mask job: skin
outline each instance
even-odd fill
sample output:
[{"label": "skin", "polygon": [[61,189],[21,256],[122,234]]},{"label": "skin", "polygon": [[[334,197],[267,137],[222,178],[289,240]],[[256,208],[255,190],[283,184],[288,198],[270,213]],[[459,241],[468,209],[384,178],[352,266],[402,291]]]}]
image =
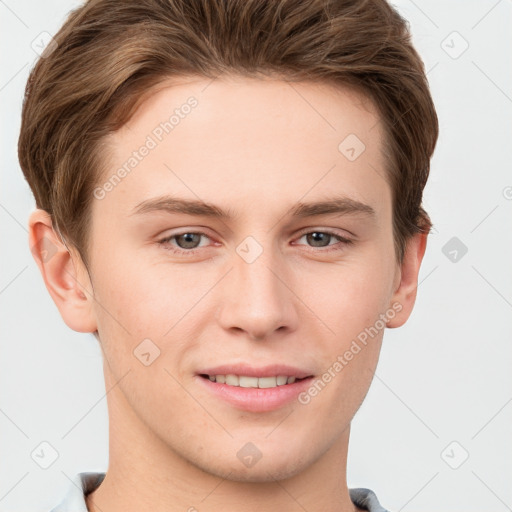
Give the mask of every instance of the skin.
[{"label": "skin", "polygon": [[[320,377],[359,335],[397,302],[402,309],[386,322],[389,329],[404,325],[414,306],[420,265],[426,248],[426,234],[411,237],[402,266],[396,263],[393,244],[391,191],[385,179],[385,161],[382,152],[383,127],[371,102],[354,91],[325,84],[299,83],[225,76],[212,81],[196,77],[167,83],[144,102],[127,124],[107,139],[105,181],[146,141],[146,136],[192,94],[199,103],[105,198],[93,200],[91,219],[90,276],[73,247],[68,250],[53,231],[50,217],[39,209],[29,219],[30,246],[46,237],[58,250],[47,262],[35,257],[48,289],[68,327],[79,332],[98,332],[103,355],[109,414],[110,453],[107,475],[101,486],[86,499],[91,512],[172,511],[246,511],[277,510],[319,512],[359,511],[350,500],[345,477],[350,424],[369,388],[379,356],[384,328],[306,405],[294,401],[276,410],[259,413],[242,411],[204,390],[195,372],[209,366],[242,361],[257,366],[280,362],[309,370]],[[168,193],[187,199],[200,199],[237,213],[230,221],[162,212],[131,215],[141,201]],[[334,196],[349,196],[373,207],[375,218],[359,214],[292,218],[288,211],[299,201],[317,201]],[[355,161],[349,161],[337,148],[346,135],[355,133],[367,148]],[[160,349],[160,355],[147,367],[134,356],[133,350],[147,337]],[[246,262],[235,249],[250,235],[264,250],[253,263]],[[236,453],[249,441],[261,452],[261,459],[250,468],[241,463]],[[327,230],[355,241],[350,246],[327,234],[317,242],[305,234]],[[202,232],[206,235],[187,242],[180,236],[165,245],[157,243],[168,235]],[[171,249],[196,247],[195,255],[175,255]]]}]

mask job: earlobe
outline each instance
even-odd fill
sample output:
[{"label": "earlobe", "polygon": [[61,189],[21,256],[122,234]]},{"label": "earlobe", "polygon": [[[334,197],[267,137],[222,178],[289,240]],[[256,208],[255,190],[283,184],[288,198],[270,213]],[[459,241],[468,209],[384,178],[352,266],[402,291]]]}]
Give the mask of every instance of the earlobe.
[{"label": "earlobe", "polygon": [[66,325],[77,332],[94,332],[97,328],[92,306],[93,298],[91,285],[88,274],[78,254],[71,255],[68,249],[53,228],[51,216],[45,210],[37,209],[29,216],[29,246],[43,278],[44,282]]},{"label": "earlobe", "polygon": [[422,233],[418,233],[409,239],[402,264],[398,272],[400,281],[391,299],[390,305],[397,313],[394,317],[387,322],[387,327],[394,328],[402,326],[408,319],[413,309],[415,303],[417,291],[419,270],[425,253],[428,234]]}]

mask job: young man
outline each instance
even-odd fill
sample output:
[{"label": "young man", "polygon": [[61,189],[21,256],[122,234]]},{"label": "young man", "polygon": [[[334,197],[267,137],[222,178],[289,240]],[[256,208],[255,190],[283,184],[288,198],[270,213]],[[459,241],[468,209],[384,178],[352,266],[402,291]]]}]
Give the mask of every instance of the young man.
[{"label": "young man", "polygon": [[384,329],[402,326],[411,314],[431,220],[420,205],[439,128],[421,60],[411,44],[406,22],[384,1],[240,0],[92,0],[72,13],[32,72],[27,86],[19,145],[21,167],[35,195],[37,208],[29,217],[30,244],[47,287],[66,324],[75,331],[94,333],[102,348],[109,415],[109,464],[106,473],[81,473],[64,501],[53,511],[130,512],[305,510],[312,512],[384,511],[372,490],[347,488],[346,465],[351,421],[369,389],[380,352]]}]

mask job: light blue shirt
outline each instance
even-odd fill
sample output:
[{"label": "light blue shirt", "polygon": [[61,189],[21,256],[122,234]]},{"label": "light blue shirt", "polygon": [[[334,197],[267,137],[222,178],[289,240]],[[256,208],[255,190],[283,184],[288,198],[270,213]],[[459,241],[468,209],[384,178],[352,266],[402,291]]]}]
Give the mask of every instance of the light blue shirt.
[{"label": "light blue shirt", "polygon": [[[86,505],[85,496],[95,490],[101,483],[107,473],[89,472],[83,472],[75,475],[72,483],[64,499],[57,507],[53,508],[50,512],[89,512]],[[355,505],[369,512],[389,512],[381,506],[374,492],[369,489],[363,488],[351,488],[349,491],[350,498]]]}]

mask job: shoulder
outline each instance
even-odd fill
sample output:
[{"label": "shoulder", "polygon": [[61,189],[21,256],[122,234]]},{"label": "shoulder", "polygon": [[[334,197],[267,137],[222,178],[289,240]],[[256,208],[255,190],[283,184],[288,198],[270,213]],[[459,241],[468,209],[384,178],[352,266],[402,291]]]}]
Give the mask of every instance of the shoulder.
[{"label": "shoulder", "polygon": [[[82,472],[75,475],[63,500],[54,508],[48,512],[88,512],[85,500],[85,495],[91,493],[100,485],[104,478],[106,473],[102,472]],[[350,488],[349,493],[351,500],[357,507],[370,512],[390,512],[381,506],[376,495],[372,490],[365,488]]]},{"label": "shoulder", "polygon": [[84,472],[80,473],[77,473],[73,479],[63,500],[54,508],[48,512],[88,512],[85,500],[85,495],[89,494],[99,486],[103,480],[106,473],[102,472]]},{"label": "shoulder", "polygon": [[353,503],[358,507],[369,512],[390,512],[380,504],[378,499],[376,495],[372,490],[365,488],[350,488],[349,491],[350,497]]}]

